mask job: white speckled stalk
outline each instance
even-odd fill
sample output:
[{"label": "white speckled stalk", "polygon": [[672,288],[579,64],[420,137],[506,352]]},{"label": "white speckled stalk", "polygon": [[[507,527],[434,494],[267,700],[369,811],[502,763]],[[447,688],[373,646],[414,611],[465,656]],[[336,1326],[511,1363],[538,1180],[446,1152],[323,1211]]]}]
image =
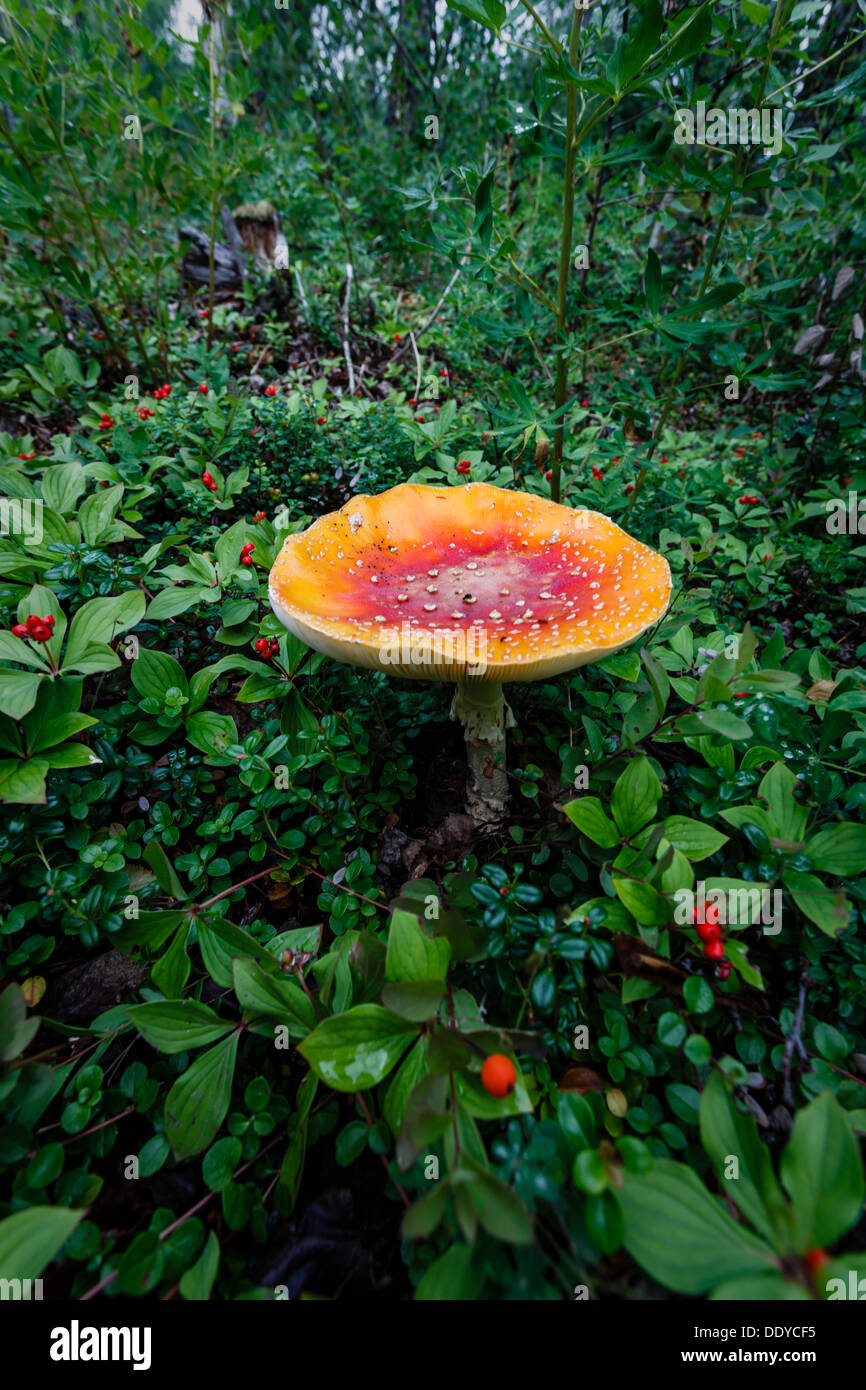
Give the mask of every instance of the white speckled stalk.
[{"label": "white speckled stalk", "polygon": [[487,681],[458,682],[451,710],[451,718],[460,721],[464,730],[468,762],[467,812],[479,830],[490,834],[504,825],[509,803],[509,793],[506,766],[506,728],[514,726],[515,720],[504,699],[502,685]]}]

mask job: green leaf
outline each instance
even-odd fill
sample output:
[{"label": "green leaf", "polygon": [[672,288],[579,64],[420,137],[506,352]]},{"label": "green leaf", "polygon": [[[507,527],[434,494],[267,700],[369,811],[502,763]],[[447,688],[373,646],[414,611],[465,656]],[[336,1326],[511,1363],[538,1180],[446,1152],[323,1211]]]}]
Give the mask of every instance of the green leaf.
[{"label": "green leaf", "polygon": [[166,692],[173,687],[179,688],[184,696],[189,697],[189,687],[186,676],[178,662],[168,654],[142,647],[130,670],[132,683],[142,696],[155,698],[163,705]]},{"label": "green leaf", "polygon": [[41,490],[44,501],[51,509],[61,515],[68,515],[75,512],[77,502],[86,489],[87,479],[82,465],[77,459],[68,463],[45,468],[41,480]]},{"label": "green leaf", "polygon": [[782,1181],[793,1202],[796,1219],[796,1250],[801,1253],[813,1246],[823,1247],[831,1244],[855,1224],[860,1216],[866,1190],[858,1145],[845,1113],[831,1092],[825,1091],[795,1116],[792,1134],[782,1156],[780,1168]]},{"label": "green leaf", "polygon": [[472,1204],[482,1228],[495,1239],[514,1244],[530,1244],[534,1238],[529,1214],[521,1201],[507,1184],[492,1174],[476,1172],[464,1169],[456,1172],[451,1180],[455,1185],[459,1182],[466,1184]]},{"label": "green leaf", "polygon": [[729,840],[727,836],[700,821],[684,816],[674,815],[668,817],[663,824],[665,838],[692,861],[698,861],[707,857],[718,851]]},{"label": "green leaf", "polygon": [[750,737],[752,733],[750,725],[744,720],[726,711],[715,709],[705,709],[693,714],[684,716],[677,721],[676,729],[685,736],[696,736],[715,733],[732,740],[738,740]]},{"label": "green leaf", "polygon": [[637,1173],[623,1170],[623,1185],[618,1195],[625,1222],[624,1245],[640,1265],[661,1284],[676,1291],[692,1295],[705,1293],[725,1279],[772,1272],[775,1257],[768,1247],[730,1217],[721,1200],[711,1196],[691,1169],[669,1160],[657,1159],[649,1173]]},{"label": "green leaf", "polygon": [[189,716],[185,723],[185,732],[188,741],[205,754],[220,754],[230,744],[236,744],[238,740],[237,727],[233,718],[213,711],[199,711]]},{"label": "green leaf", "polygon": [[801,912],[827,935],[834,938],[847,928],[850,919],[851,905],[842,887],[830,889],[815,875],[789,870],[782,873],[782,882]]},{"label": "green leaf", "polygon": [[712,989],[704,979],[696,976],[686,980],[683,987],[683,992],[686,1005],[690,1013],[699,1014],[708,1012],[714,1005],[714,997]]},{"label": "green leaf", "polygon": [[613,880],[615,890],[622,903],[642,926],[659,926],[671,921],[672,917],[671,905],[667,899],[649,884],[639,880],[616,876]]},{"label": "green leaf", "polygon": [[[479,1296],[484,1280],[483,1272],[472,1267],[473,1248],[463,1243],[456,1243],[435,1260],[426,1271],[417,1288],[414,1296],[416,1301],[456,1301],[471,1302]],[[453,0],[449,0],[449,7],[456,8]]]},{"label": "green leaf", "polygon": [[420,1038],[408,1053],[389,1084],[384,1096],[383,1107],[383,1114],[394,1136],[399,1133],[409,1095],[426,1072],[426,1056],[424,1040]]},{"label": "green leaf", "polygon": [[718,1286],[709,1296],[712,1301],[739,1301],[743,1302],[762,1301],[810,1301],[810,1295],[803,1286],[785,1279],[779,1272],[768,1274],[731,1279]]},{"label": "green leaf", "polygon": [[741,9],[744,15],[753,23],[757,25],[764,25],[770,14],[770,6],[759,3],[755,0],[741,0]]},{"label": "green leaf", "polygon": [[325,1020],[300,1044],[298,1049],[320,1079],[337,1091],[353,1092],[369,1088],[383,1079],[393,1067],[417,1033],[417,1028],[378,1005],[362,1004]]},{"label": "green leaf", "polygon": [[149,622],[163,621],[176,616],[194,607],[200,602],[205,591],[201,585],[170,585],[158,592],[148,605],[146,617]]},{"label": "green leaf", "polygon": [[209,1189],[214,1192],[222,1190],[232,1179],[241,1159],[243,1146],[240,1139],[232,1136],[227,1136],[212,1145],[205,1156],[202,1165],[202,1176]]},{"label": "green leaf", "polygon": [[435,1184],[430,1192],[412,1205],[405,1213],[402,1224],[402,1234],[404,1239],[416,1239],[428,1237],[438,1227],[444,1214],[447,1203],[448,1189],[447,1184],[439,1182]]},{"label": "green leaf", "polygon": [[584,1097],[571,1092],[561,1092],[556,1095],[555,1100],[556,1116],[559,1127],[573,1145],[580,1149],[589,1148],[595,1143],[595,1119],[591,1105]]},{"label": "green leaf", "polygon": [[41,1020],[37,1018],[27,1019],[26,1013],[27,1007],[23,992],[18,984],[13,982],[9,984],[0,996],[0,1061],[5,1062],[13,1061],[23,1052],[38,1030]]},{"label": "green leaf", "polygon": [[271,953],[249,933],[242,928],[224,918],[211,917],[206,920],[200,918],[197,925],[198,941],[205,967],[213,980],[223,988],[231,987],[234,982],[233,963],[236,958],[247,958],[259,961],[270,968],[272,959]]},{"label": "green leaf", "polygon": [[204,1248],[198,1260],[180,1277],[179,1290],[183,1298],[188,1301],[205,1301],[209,1299],[210,1293],[217,1276],[220,1259],[220,1246],[215,1231],[210,1231]]},{"label": "green leaf", "polygon": [[135,1236],[128,1248],[121,1255],[118,1265],[117,1290],[130,1297],[141,1297],[155,1288],[162,1276],[166,1254],[156,1231],[147,1231]]},{"label": "green leaf", "polygon": [[145,595],[137,588],[116,596],[95,598],[84,604],[74,615],[70,624],[63,660],[64,668],[81,660],[90,644],[106,644],[142,620],[146,604]]},{"label": "green leaf", "polygon": [[777,761],[764,776],[758,789],[758,795],[767,800],[769,818],[773,824],[776,837],[796,843],[804,838],[808,817],[808,808],[797,803],[794,792],[797,782],[796,775],[781,761]]},{"label": "green leaf", "polygon": [[235,958],[233,962],[233,978],[235,991],[242,1008],[256,1015],[263,1015],[280,1020],[288,1025],[292,1034],[304,1036],[316,1026],[315,1012],[311,1001],[300,986],[295,981],[280,975],[268,973],[253,960]]},{"label": "green leaf", "polygon": [[36,759],[27,761],[12,760],[0,762],[0,800],[10,803],[21,804],[31,804],[44,803],[46,799],[46,784],[45,775],[49,766],[48,758]]},{"label": "green leaf", "polygon": [[[717,1179],[736,1207],[778,1249],[787,1227],[787,1205],[774,1175],[769,1148],[759,1138],[755,1121],[737,1110],[723,1076],[716,1071],[702,1091],[700,1103],[700,1123],[701,1141],[712,1162]],[[736,1176],[728,1176],[731,1156],[737,1159]]]},{"label": "green leaf", "polygon": [[626,837],[632,836],[653,818],[661,792],[660,782],[648,758],[642,755],[632,759],[615,784],[611,798],[611,810],[615,821],[622,835]]},{"label": "green leaf", "polygon": [[171,1088],[165,1102],[165,1133],[175,1155],[179,1159],[191,1157],[210,1146],[229,1108],[239,1033],[237,1029],[231,1035],[199,1057],[178,1079]]},{"label": "green leaf", "polygon": [[485,1119],[500,1119],[507,1116],[532,1113],[533,1107],[522,1076],[518,1070],[517,1080],[514,1088],[510,1094],[502,1098],[493,1097],[485,1090],[478,1077],[469,1073],[455,1073],[454,1077],[456,1093],[462,1104],[472,1116]]},{"label": "green leaf", "polygon": [[381,996],[383,1004],[392,1012],[407,1020],[424,1021],[431,1019],[435,1016],[445,996],[446,989],[443,981],[433,980],[410,980],[391,983],[384,986]]},{"label": "green leaf", "polygon": [[56,1256],[85,1213],[83,1209],[74,1210],[64,1207],[32,1206],[0,1221],[0,1268],[4,1279],[37,1279]]},{"label": "green leaf", "polygon": [[0,660],[17,662],[39,671],[48,672],[49,668],[40,651],[32,646],[24,639],[17,637],[10,631],[2,630],[0,634]]},{"label": "green leaf", "polygon": [[393,912],[389,931],[386,961],[386,979],[393,982],[419,980],[428,981],[445,979],[450,958],[450,944],[445,937],[431,938],[423,931],[418,916],[402,909],[398,909]]},{"label": "green leaf", "polygon": [[0,712],[15,720],[21,719],[34,707],[41,682],[46,678],[42,674],[10,668],[2,668],[0,672]]},{"label": "green leaf", "polygon": [[156,987],[169,999],[179,999],[188,978],[191,966],[187,952],[187,941],[191,925],[187,921],[179,928],[169,949],[152,967],[151,978]]},{"label": "green leaf", "polygon": [[811,861],[816,870],[842,877],[852,877],[866,872],[866,826],[840,822],[820,831],[806,841],[803,852]]},{"label": "green leaf", "polygon": [[611,848],[619,844],[622,838],[615,825],[604,812],[600,799],[592,796],[584,796],[570,801],[563,806],[564,813],[590,840],[603,848]]},{"label": "green leaf", "polygon": [[167,896],[174,901],[184,901],[189,896],[183,886],[167,854],[157,840],[152,840],[145,847],[142,856],[144,860],[153,871],[159,885]]},{"label": "green leaf", "polygon": [[126,1012],[129,1019],[147,1041],[161,1052],[172,1054],[207,1045],[231,1031],[235,1025],[220,1019],[209,1007],[194,1000],[164,1002],[157,1002],[128,1006]]},{"label": "green leaf", "polygon": [[122,484],[117,484],[104,490],[100,489],[90,495],[81,505],[78,512],[78,520],[84,539],[88,545],[96,546],[101,542],[119,541],[123,539],[123,532],[115,520],[115,513],[121,501],[124,489]]},{"label": "green leaf", "polygon": [[609,1191],[587,1197],[584,1209],[584,1217],[588,1233],[593,1241],[604,1254],[612,1254],[622,1246],[624,1234],[624,1222],[620,1205],[614,1194]]}]

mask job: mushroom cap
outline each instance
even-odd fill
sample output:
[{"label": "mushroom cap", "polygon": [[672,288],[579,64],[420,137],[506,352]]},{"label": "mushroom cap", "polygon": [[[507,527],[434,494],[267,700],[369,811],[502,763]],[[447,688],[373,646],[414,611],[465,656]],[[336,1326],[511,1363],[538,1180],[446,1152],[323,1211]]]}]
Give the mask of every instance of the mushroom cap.
[{"label": "mushroom cap", "polygon": [[600,513],[560,505],[538,496],[479,483],[451,487],[402,484],[375,496],[358,496],[286,540],[269,575],[270,605],[286,627],[309,646],[335,659],[409,678],[503,682],[542,679],[601,659],[631,643],[664,614],[671,596],[671,575],[667,560]]}]

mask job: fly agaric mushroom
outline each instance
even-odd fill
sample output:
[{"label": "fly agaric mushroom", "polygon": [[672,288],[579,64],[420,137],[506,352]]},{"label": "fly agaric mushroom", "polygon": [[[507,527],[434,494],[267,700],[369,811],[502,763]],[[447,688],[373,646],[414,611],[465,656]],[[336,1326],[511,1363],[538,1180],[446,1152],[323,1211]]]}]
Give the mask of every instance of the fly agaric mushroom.
[{"label": "fly agaric mushroom", "polygon": [[515,722],[503,698],[502,682],[543,679],[602,659],[634,641],[667,610],[672,582],[668,561],[597,512],[569,508],[537,496],[474,482],[460,488],[402,484],[376,496],[358,496],[286,540],[270,574],[270,605],[285,626],[309,646],[333,658],[406,678],[450,680],[458,684],[450,715],[464,727],[469,771],[467,810],[477,826],[488,831],[503,824],[508,802],[504,731]]}]

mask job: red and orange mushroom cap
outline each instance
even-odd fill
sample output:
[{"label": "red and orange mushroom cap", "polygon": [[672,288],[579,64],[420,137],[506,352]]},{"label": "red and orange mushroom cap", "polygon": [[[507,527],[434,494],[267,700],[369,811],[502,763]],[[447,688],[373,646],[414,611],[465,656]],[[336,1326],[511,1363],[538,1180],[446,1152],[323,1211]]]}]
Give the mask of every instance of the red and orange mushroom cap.
[{"label": "red and orange mushroom cap", "polygon": [[270,601],[284,625],[308,645],[338,660],[418,679],[523,681],[545,678],[601,659],[631,643],[664,614],[670,600],[671,578],[667,560],[600,513],[567,507],[533,495],[474,482],[460,488],[402,484],[374,497],[359,496],[286,540],[270,574]]}]

